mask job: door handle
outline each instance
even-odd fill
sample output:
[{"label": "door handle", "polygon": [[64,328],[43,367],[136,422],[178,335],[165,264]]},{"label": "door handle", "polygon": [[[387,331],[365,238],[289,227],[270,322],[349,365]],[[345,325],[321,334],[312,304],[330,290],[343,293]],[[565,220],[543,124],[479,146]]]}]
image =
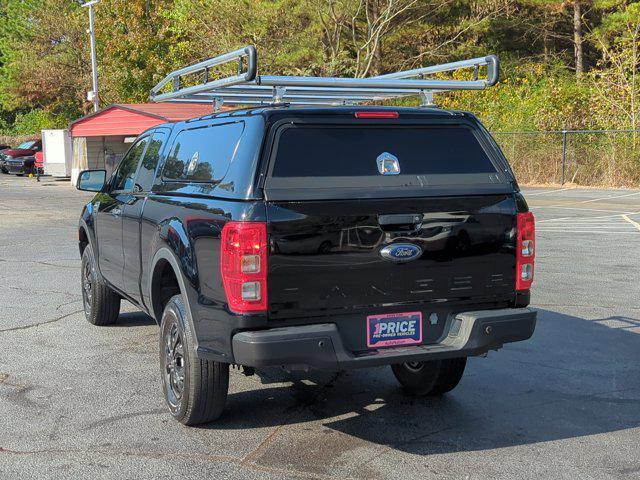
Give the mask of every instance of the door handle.
[{"label": "door handle", "polygon": [[121,215],[122,213],[122,212],[121,208],[117,207],[113,209],[110,212],[112,216],[117,217]]}]

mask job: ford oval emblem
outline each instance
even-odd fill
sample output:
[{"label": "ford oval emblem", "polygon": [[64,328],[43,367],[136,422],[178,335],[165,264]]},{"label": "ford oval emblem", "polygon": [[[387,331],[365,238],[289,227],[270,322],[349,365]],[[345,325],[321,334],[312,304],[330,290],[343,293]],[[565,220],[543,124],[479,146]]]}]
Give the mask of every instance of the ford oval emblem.
[{"label": "ford oval emblem", "polygon": [[402,243],[395,243],[383,247],[380,251],[380,255],[385,259],[398,263],[408,262],[416,259],[420,257],[422,253],[422,249],[418,246],[414,244]]}]

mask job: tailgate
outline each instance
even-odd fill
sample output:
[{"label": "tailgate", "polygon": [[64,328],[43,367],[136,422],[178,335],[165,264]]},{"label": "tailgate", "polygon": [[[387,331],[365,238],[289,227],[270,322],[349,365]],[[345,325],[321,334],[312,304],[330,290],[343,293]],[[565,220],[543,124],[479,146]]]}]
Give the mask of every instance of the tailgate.
[{"label": "tailgate", "polygon": [[[490,195],[474,197],[461,197],[339,201],[276,202],[267,204],[267,213],[270,229],[271,254],[269,258],[268,298],[270,319],[380,311],[410,309],[423,304],[432,304],[440,309],[454,305],[512,301],[514,296],[515,246],[515,203],[513,195]],[[417,246],[394,252],[397,256],[385,255],[385,247],[390,246]]]}]

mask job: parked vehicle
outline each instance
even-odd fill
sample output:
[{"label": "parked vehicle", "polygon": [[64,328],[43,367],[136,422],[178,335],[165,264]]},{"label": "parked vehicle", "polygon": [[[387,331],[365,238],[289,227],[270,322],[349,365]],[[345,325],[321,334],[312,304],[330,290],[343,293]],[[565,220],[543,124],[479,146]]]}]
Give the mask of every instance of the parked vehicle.
[{"label": "parked vehicle", "polygon": [[42,144],[40,140],[31,140],[21,143],[18,147],[9,149],[2,151],[3,159],[3,172],[5,173],[21,175],[33,173],[33,175],[37,173],[35,154],[42,150]]},{"label": "parked vehicle", "polygon": [[11,148],[9,145],[0,145],[0,172],[5,174],[9,172],[5,169],[5,164],[4,166],[5,160],[4,151]]},{"label": "parked vehicle", "polygon": [[506,343],[529,339],[535,328],[536,312],[528,309],[534,264],[534,220],[505,158],[482,124],[470,113],[421,107],[407,108],[349,106],[298,108],[286,105],[231,111],[149,129],[133,144],[108,182],[104,170],[86,170],[79,175],[78,188],[99,193],[83,209],[79,225],[79,245],[82,258],[82,291],[86,319],[97,326],[115,323],[123,297],[148,313],[160,324],[160,368],[165,399],[174,418],[188,425],[217,419],[226,403],[230,364],[242,366],[247,374],[260,367],[281,366],[288,370],[315,368],[328,371],[388,365],[408,393],[437,396],[453,389],[462,378],[467,358],[501,348]]}]

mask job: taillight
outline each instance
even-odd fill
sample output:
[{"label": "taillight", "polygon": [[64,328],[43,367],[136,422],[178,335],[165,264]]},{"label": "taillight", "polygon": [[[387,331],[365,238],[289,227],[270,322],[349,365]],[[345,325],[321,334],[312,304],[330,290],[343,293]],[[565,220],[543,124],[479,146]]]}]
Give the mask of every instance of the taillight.
[{"label": "taillight", "polygon": [[268,248],[266,223],[258,222],[242,222],[230,221],[224,225],[221,235],[221,270],[223,283],[230,310],[237,314],[263,312],[267,310],[267,252]]},{"label": "taillight", "polygon": [[517,214],[517,234],[516,257],[516,291],[529,290],[532,284],[534,275],[535,251],[535,222],[533,214],[529,212]]}]

